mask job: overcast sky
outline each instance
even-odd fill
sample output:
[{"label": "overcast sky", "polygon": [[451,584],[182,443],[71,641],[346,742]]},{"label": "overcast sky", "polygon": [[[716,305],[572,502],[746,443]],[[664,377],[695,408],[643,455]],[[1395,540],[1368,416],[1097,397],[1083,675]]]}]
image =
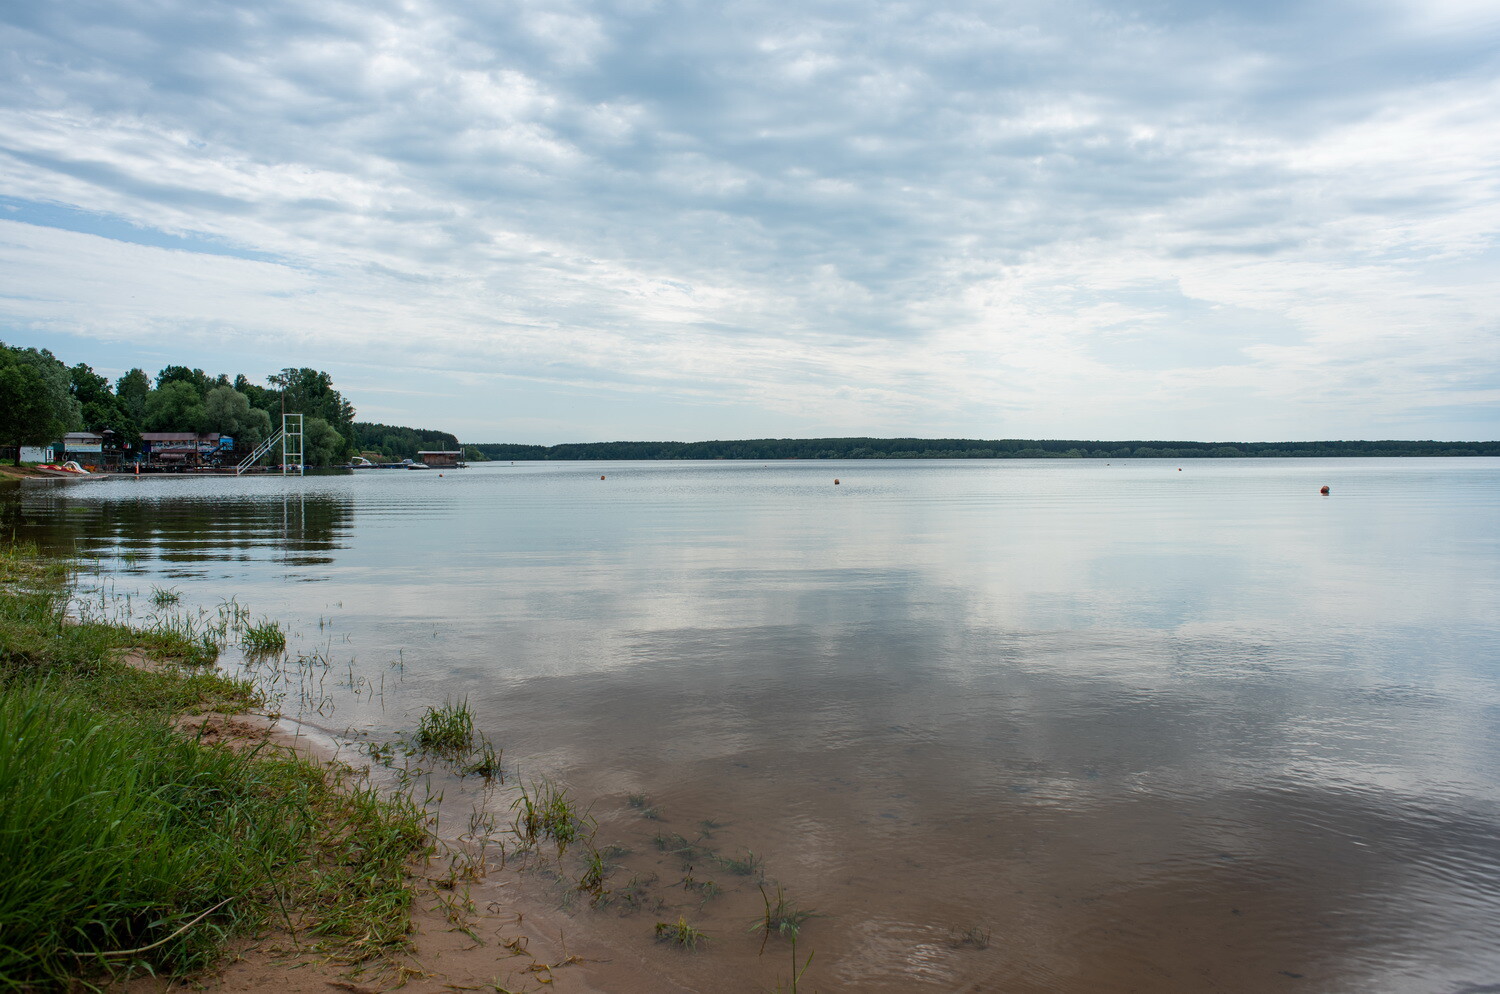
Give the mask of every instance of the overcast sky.
[{"label": "overcast sky", "polygon": [[850,435],[1199,439],[1500,438],[1500,5],[1493,0],[1091,3],[1086,0],[881,2],[340,0],[38,0],[0,5],[0,341],[42,347],[110,374],[177,363],[260,378],[286,364],[327,369],[364,419],[454,430],[466,442]]}]

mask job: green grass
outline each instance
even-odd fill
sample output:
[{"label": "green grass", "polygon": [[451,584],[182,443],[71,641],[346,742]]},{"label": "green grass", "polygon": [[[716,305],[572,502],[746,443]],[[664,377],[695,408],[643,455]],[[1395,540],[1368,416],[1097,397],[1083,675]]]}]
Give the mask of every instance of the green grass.
[{"label": "green grass", "polygon": [[247,625],[241,633],[241,646],[247,652],[253,654],[271,654],[285,651],[287,644],[286,634],[281,628],[278,622],[267,618],[259,622]]},{"label": "green grass", "polygon": [[465,698],[456,702],[449,700],[439,707],[427,707],[419,721],[415,742],[422,749],[436,754],[455,756],[467,753],[473,746],[473,716]]},{"label": "green grass", "polygon": [[497,781],[503,785],[505,779],[503,761],[503,749],[497,749],[481,734],[479,747],[475,751],[469,762],[463,765],[459,771],[463,774],[476,774],[488,781]]},{"label": "green grass", "polygon": [[765,938],[773,934],[794,940],[799,934],[802,927],[809,919],[822,916],[814,911],[797,908],[794,902],[787,898],[782,887],[777,885],[774,902],[763,886],[760,888],[764,903],[764,915],[752,923],[750,931],[762,931]]},{"label": "green grass", "polygon": [[716,897],[722,893],[722,889],[714,880],[699,880],[689,872],[681,880],[684,890],[698,894],[704,903]]},{"label": "green grass", "polygon": [[613,868],[608,862],[603,852],[590,846],[584,858],[583,869],[578,882],[577,889],[590,895],[590,904],[595,908],[606,901],[610,892],[604,885],[609,873]]},{"label": "green grass", "polygon": [[660,851],[677,857],[685,868],[694,865],[701,865],[721,859],[716,851],[695,841],[689,840],[678,833],[658,833],[653,838],[653,843]]},{"label": "green grass", "polygon": [[736,857],[719,855],[715,857],[717,862],[730,873],[741,876],[752,876],[761,877],[764,865],[763,859],[747,849],[743,857]]},{"label": "green grass", "polygon": [[152,604],[158,608],[162,608],[176,605],[180,602],[181,596],[179,592],[171,588],[161,588],[153,585],[150,599]]},{"label": "green grass", "polygon": [[556,845],[560,854],[573,842],[590,837],[593,833],[593,820],[568,794],[565,789],[548,780],[538,780],[529,785],[521,784],[519,795],[511,805],[516,812],[514,827],[515,834],[528,844],[551,839]]},{"label": "green grass", "polygon": [[143,647],[187,664],[209,658],[204,642],[172,627],[140,632],[118,625],[67,622],[68,571],[28,550],[0,549],[0,826],[0,989],[72,988],[125,970],[177,976],[211,965],[226,939],[278,923],[325,948],[326,954],[351,963],[406,948],[410,927],[406,861],[427,845],[426,816],[408,797],[389,798],[370,787],[306,761],[212,746],[178,731],[171,722],[180,714],[210,710],[238,712],[258,703],[249,685],[206,670],[142,671],[119,662],[120,650]]}]

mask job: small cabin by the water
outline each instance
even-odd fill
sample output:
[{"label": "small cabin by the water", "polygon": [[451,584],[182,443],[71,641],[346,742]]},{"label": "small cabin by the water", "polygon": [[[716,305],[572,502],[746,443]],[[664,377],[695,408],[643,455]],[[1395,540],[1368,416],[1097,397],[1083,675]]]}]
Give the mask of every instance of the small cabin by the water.
[{"label": "small cabin by the water", "polygon": [[465,465],[461,450],[418,451],[418,461],[432,468],[459,468]]},{"label": "small cabin by the water", "polygon": [[118,463],[120,454],[116,442],[116,433],[110,430],[99,432],[80,431],[66,433],[63,437],[61,460],[73,460],[92,471],[102,468],[112,468]]}]

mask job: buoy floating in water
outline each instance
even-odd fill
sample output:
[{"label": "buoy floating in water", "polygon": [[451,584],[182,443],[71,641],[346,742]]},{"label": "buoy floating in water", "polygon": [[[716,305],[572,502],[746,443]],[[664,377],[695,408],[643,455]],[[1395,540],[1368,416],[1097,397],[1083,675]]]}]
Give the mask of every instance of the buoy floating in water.
[{"label": "buoy floating in water", "polygon": [[605,475],[601,475],[600,478],[601,481],[606,479],[606,477]]},{"label": "buoy floating in water", "polygon": [[1325,485],[1320,488],[1320,494],[1325,495],[1330,495],[1330,486]]}]

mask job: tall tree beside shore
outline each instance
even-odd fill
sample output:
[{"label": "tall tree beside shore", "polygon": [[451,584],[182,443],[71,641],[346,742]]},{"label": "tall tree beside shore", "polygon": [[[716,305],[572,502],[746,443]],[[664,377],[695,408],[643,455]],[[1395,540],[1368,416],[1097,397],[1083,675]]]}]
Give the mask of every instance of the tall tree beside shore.
[{"label": "tall tree beside shore", "polygon": [[[176,365],[169,365],[160,371],[156,380],[156,389],[160,391],[172,383],[183,383],[193,387],[201,402],[215,383],[203,370]],[[219,379],[228,384],[227,376],[221,375]]]},{"label": "tall tree beside shore", "polygon": [[303,432],[304,458],[309,466],[328,466],[342,463],[347,460],[348,440],[324,419],[316,416],[307,417]]},{"label": "tall tree beside shore", "polygon": [[81,406],[71,393],[68,369],[47,350],[9,347],[0,341],[0,440],[17,447],[16,465],[20,465],[19,446],[40,445],[60,440],[63,434],[77,427],[81,419]]},{"label": "tall tree beside shore", "polygon": [[209,389],[203,405],[205,430],[216,431],[234,438],[237,446],[241,448],[253,448],[267,438],[271,431],[271,420],[267,412],[252,406],[248,397],[226,384]]},{"label": "tall tree beside shore", "polygon": [[139,426],[136,420],[127,415],[109,380],[84,363],[79,363],[69,369],[71,393],[81,405],[81,423],[83,428],[90,431],[113,430],[120,442],[133,444],[139,440]]},{"label": "tall tree beside shore", "polygon": [[115,393],[123,413],[139,426],[145,421],[146,400],[151,390],[151,379],[141,368],[133,368],[118,379],[115,386]]},{"label": "tall tree beside shore", "polygon": [[328,465],[346,460],[354,447],[354,435],[352,425],[355,409],[333,385],[332,377],[326,372],[305,367],[288,367],[267,379],[272,386],[280,388],[286,411],[305,414],[305,453],[312,465]]},{"label": "tall tree beside shore", "polygon": [[173,380],[152,391],[146,398],[145,427],[151,431],[173,431],[196,432],[205,430],[206,414],[203,401],[194,384],[190,381]]}]

